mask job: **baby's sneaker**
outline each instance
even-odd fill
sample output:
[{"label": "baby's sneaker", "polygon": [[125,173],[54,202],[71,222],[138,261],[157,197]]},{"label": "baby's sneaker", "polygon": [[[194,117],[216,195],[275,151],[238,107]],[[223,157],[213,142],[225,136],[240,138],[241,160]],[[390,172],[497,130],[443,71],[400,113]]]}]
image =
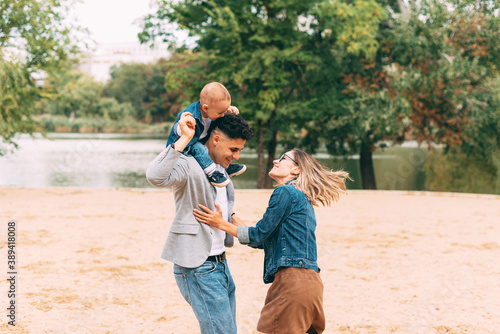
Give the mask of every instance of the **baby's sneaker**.
[{"label": "baby's sneaker", "polygon": [[230,180],[226,178],[224,174],[216,170],[209,175],[208,174],[208,178],[210,182],[213,186],[220,187],[224,187],[231,182],[230,181]]},{"label": "baby's sneaker", "polygon": [[247,169],[246,165],[232,164],[230,164],[226,170],[230,178],[231,177],[237,176],[243,174],[246,170]]}]

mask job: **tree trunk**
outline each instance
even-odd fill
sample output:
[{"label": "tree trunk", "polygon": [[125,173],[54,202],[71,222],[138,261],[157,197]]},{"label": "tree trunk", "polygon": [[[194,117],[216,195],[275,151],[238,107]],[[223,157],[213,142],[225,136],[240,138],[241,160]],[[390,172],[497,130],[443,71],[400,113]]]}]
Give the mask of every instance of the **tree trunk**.
[{"label": "tree trunk", "polygon": [[258,133],[257,160],[258,158],[257,164],[258,170],[257,189],[261,189],[265,188],[265,180],[266,176],[264,162],[264,133],[265,131],[263,127],[260,127]]},{"label": "tree trunk", "polygon": [[271,139],[268,145],[268,152],[267,167],[265,171],[264,170],[265,176],[265,188],[271,188],[273,187],[273,183],[272,179],[268,176],[268,172],[270,171],[273,166],[273,162],[276,151],[277,141],[277,131],[273,131]]},{"label": "tree trunk", "polygon": [[372,152],[372,146],[367,144],[363,143],[361,147],[360,156],[360,169],[363,189],[377,189],[376,186],[374,171],[373,165]]}]

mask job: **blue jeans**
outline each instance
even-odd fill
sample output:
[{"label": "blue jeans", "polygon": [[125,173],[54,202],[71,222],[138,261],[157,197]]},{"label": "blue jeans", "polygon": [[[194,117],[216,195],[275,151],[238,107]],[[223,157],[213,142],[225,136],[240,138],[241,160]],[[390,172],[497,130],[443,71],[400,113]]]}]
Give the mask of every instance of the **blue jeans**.
[{"label": "blue jeans", "polygon": [[209,153],[208,152],[208,148],[203,144],[198,141],[189,147],[189,150],[188,154],[193,156],[200,166],[204,169],[208,167],[212,164],[214,163],[210,157]]},{"label": "blue jeans", "polygon": [[226,261],[222,262],[217,262],[207,261],[197,268],[186,268],[174,264],[174,274],[176,282],[183,297],[191,306],[199,322],[201,334],[237,334],[236,315],[235,286]]}]

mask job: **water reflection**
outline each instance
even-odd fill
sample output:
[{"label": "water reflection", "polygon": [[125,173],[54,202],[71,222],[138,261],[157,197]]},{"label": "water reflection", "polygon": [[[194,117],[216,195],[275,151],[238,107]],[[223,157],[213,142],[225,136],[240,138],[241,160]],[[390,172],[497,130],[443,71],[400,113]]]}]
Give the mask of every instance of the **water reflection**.
[{"label": "water reflection", "polygon": [[[165,143],[163,136],[107,134],[84,135],[80,134],[52,134],[49,139],[43,138],[32,139],[23,135],[17,140],[20,149],[0,158],[0,186],[37,187],[55,186],[68,187],[118,188],[147,188],[151,187],[145,178],[145,171],[149,164],[164,147]],[[413,147],[397,147],[378,152],[374,156],[375,175],[379,189],[407,190],[424,190],[425,176],[422,170],[428,151]],[[324,165],[333,169],[343,169],[349,172],[354,181],[349,184],[349,189],[361,189],[361,181],[358,158],[354,157],[349,159],[333,158],[326,154],[317,154],[317,159]],[[236,188],[245,189],[257,188],[257,164],[256,155],[246,148],[238,163],[246,164],[248,169],[244,174],[233,179]]]},{"label": "water reflection", "polygon": [[145,177],[145,171],[141,171],[137,172],[129,171],[131,172],[126,172],[112,173],[109,175],[112,182],[116,187],[131,188],[147,188],[152,186],[148,182]]}]

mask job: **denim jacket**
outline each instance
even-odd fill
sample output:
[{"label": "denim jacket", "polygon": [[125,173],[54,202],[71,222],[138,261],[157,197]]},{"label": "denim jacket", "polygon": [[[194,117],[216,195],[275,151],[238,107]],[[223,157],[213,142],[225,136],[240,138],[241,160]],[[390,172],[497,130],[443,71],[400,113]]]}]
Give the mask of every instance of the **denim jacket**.
[{"label": "denim jacket", "polygon": [[265,253],[264,266],[264,283],[270,283],[274,281],[274,276],[280,267],[295,267],[312,269],[319,272],[320,270],[317,264],[317,249],[315,233],[316,221],[314,210],[310,202],[304,194],[289,182],[275,189],[270,199],[268,207],[263,217],[255,227],[237,227],[237,235],[240,243],[256,248],[263,248]]}]

